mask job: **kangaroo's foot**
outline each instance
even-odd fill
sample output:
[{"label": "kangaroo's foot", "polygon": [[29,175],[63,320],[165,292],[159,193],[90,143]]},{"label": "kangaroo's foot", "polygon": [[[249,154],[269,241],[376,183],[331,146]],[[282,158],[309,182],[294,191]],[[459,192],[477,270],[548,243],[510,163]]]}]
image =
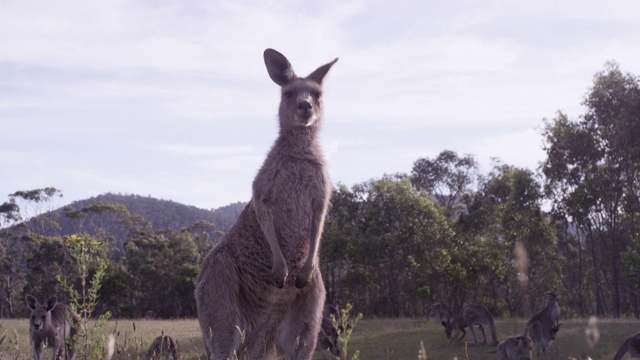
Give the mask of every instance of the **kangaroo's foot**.
[{"label": "kangaroo's foot", "polygon": [[287,278],[288,274],[288,269],[286,263],[282,262],[274,264],[274,265],[272,269],[272,278],[274,283],[277,288],[283,288]]}]

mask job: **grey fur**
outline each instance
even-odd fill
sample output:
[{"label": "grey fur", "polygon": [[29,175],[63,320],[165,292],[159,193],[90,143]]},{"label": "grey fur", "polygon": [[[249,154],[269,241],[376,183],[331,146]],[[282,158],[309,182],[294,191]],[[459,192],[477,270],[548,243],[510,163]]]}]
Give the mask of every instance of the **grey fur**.
[{"label": "grey fur", "polygon": [[532,341],[526,334],[519,336],[512,336],[507,338],[498,344],[497,349],[497,360],[527,360],[531,359]]},{"label": "grey fur", "polygon": [[155,338],[151,344],[148,350],[146,355],[146,359],[160,359],[161,357],[168,358],[170,357],[174,360],[178,360],[177,346],[175,340],[170,336],[166,335],[162,335]]},{"label": "grey fur", "polygon": [[[30,341],[33,351],[33,359],[40,360],[43,345],[52,348],[52,359],[57,359],[62,358],[65,353],[63,345],[67,338],[74,338],[77,331],[78,319],[68,306],[57,302],[57,296],[51,296],[44,304],[40,304],[36,298],[31,295],[26,295],[27,306],[31,310],[29,331]],[[66,359],[75,359],[75,353],[72,340],[66,347]],[[67,316],[73,319],[73,327],[68,323]]]},{"label": "grey fur", "polygon": [[[323,350],[327,350],[340,358],[340,351],[338,342],[340,334],[338,332],[342,333],[346,330],[342,326],[341,316],[340,312],[336,306],[331,304],[326,304],[323,308],[321,329],[318,335],[319,348]],[[335,319],[337,327],[333,324]]]},{"label": "grey fur", "polygon": [[555,289],[552,291],[546,292],[547,298],[547,306],[541,311],[533,316],[527,323],[525,330],[536,344],[537,350],[537,355],[545,354],[555,338],[560,326],[559,321],[560,308],[559,303],[559,297],[558,297]]},{"label": "grey fur", "polygon": [[620,346],[618,350],[614,356],[613,360],[622,360],[625,354],[629,353],[631,358],[640,358],[640,332],[632,335],[625,340]]},{"label": "grey fur", "polygon": [[275,50],[267,49],[264,53],[265,65],[272,80],[282,87],[279,115],[280,133],[253,182],[253,196],[230,230],[206,256],[196,283],[196,296],[198,315],[208,358],[217,360],[237,358],[260,359],[278,357],[289,359],[311,359],[320,329],[325,292],[318,265],[318,247],[331,192],[331,186],[317,137],[322,117],[322,80],[337,59],[320,67],[305,79],[297,77],[288,60]]}]

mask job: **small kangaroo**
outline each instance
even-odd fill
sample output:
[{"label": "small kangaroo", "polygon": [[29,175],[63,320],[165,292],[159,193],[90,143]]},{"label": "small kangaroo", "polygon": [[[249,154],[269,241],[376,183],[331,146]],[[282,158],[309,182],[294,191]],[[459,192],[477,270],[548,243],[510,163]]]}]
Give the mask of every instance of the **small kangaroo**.
[{"label": "small kangaroo", "polygon": [[525,335],[513,336],[507,338],[498,344],[497,349],[497,360],[531,360],[532,344],[532,340],[526,333]]},{"label": "small kangaroo", "polygon": [[330,316],[323,314],[320,332],[318,334],[318,347],[323,350],[327,350],[332,353],[338,357],[340,357],[340,352],[338,342],[339,337],[338,330],[334,327],[332,318]]},{"label": "small kangaroo", "polygon": [[[463,333],[458,340],[458,342],[462,341],[466,334],[465,328],[469,328],[473,337],[475,346],[487,344],[487,339],[485,331],[485,327],[489,327],[491,332],[492,342],[495,346],[498,344],[494,321],[489,311],[482,305],[476,304],[472,304],[464,307],[457,316],[452,319],[453,320],[442,321],[442,324],[445,328],[445,333],[449,339],[455,340],[460,332]],[[483,342],[479,344],[474,330],[473,325],[478,325],[483,334]]]},{"label": "small kangaroo", "polygon": [[163,357],[167,358],[170,357],[174,360],[178,360],[177,347],[175,340],[170,336],[164,335],[156,337],[150,346],[146,354],[146,359],[159,359]]},{"label": "small kangaroo", "polygon": [[332,190],[325,163],[317,138],[323,115],[322,92],[323,79],[338,58],[320,67],[304,78],[297,76],[286,57],[273,49],[264,50],[264,61],[270,78],[282,88],[279,110],[279,134],[254,180],[252,197],[228,232],[207,254],[196,282],[196,304],[208,359],[261,358],[285,357],[289,359],[311,359],[321,326],[325,289],[319,270],[318,247]]},{"label": "small kangaroo", "polygon": [[545,308],[536,314],[528,321],[525,329],[531,337],[537,348],[537,355],[543,355],[551,345],[555,339],[556,335],[559,330],[560,324],[558,319],[560,311],[559,298],[556,293],[555,289],[552,291],[546,292],[547,298],[547,304]]},{"label": "small kangaroo", "polygon": [[[59,359],[63,357],[65,351],[62,345],[66,343],[66,339],[72,339],[66,346],[66,359],[75,359],[75,354],[73,346],[74,337],[77,331],[78,319],[68,306],[58,302],[56,296],[51,296],[44,304],[40,304],[36,298],[31,295],[26,295],[27,307],[31,310],[29,331],[30,339],[30,343],[33,349],[33,359],[39,360],[41,356],[42,346],[45,345],[52,349],[52,359]],[[73,319],[73,325],[70,325],[67,320],[67,316]]]},{"label": "small kangaroo", "polygon": [[613,360],[622,360],[625,354],[629,353],[632,358],[640,358],[640,332],[632,335],[625,340],[620,346],[618,350],[615,355]]}]

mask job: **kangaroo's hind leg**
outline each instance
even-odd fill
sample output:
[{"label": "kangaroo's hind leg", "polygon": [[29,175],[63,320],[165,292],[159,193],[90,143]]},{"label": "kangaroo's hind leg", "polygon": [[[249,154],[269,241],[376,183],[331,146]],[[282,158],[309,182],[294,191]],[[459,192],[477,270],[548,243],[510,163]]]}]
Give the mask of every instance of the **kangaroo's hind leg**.
[{"label": "kangaroo's hind leg", "polygon": [[198,317],[202,332],[206,351],[208,359],[233,359],[235,355],[241,354],[242,346],[241,331],[242,324],[239,314],[237,298],[238,288],[238,279],[235,267],[224,252],[216,252],[208,255],[203,264],[200,276],[196,284],[196,298],[198,310]]},{"label": "kangaroo's hind leg", "polygon": [[299,293],[287,312],[283,320],[278,326],[276,333],[276,346],[280,352],[285,354],[287,360],[311,360],[315,349],[318,335],[321,327],[323,306],[325,297],[325,289],[317,266],[313,271],[308,285],[304,288],[299,290]]}]

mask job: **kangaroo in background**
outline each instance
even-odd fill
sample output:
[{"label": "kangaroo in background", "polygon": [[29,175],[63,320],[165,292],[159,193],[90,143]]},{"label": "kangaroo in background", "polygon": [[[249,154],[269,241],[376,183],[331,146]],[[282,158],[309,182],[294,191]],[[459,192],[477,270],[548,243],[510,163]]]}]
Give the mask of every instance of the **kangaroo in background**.
[{"label": "kangaroo in background", "polygon": [[[77,331],[78,322],[77,318],[69,306],[58,302],[56,296],[51,296],[44,304],[40,304],[36,298],[31,295],[26,295],[27,307],[31,310],[29,331],[30,343],[33,349],[33,359],[39,360],[41,356],[42,346],[45,345],[52,349],[52,359],[58,359],[63,357],[65,351],[63,346],[70,337],[72,340],[66,344],[66,359],[75,359],[75,354],[73,346],[73,340]],[[74,324],[70,324],[67,320],[67,316],[72,319]]]},{"label": "kangaroo in background", "polygon": [[620,346],[618,350],[614,356],[613,360],[622,360],[625,354],[628,353],[633,358],[640,358],[640,332],[636,333],[636,334],[632,335],[625,340]]},{"label": "kangaroo in background", "polygon": [[525,330],[530,336],[536,345],[537,349],[537,355],[543,355],[552,344],[560,327],[559,318],[560,309],[559,300],[555,290],[545,293],[547,296],[547,305],[543,310],[535,314],[527,323]]},{"label": "kangaroo in background", "polygon": [[[464,307],[457,316],[450,320],[442,321],[442,324],[445,328],[445,333],[449,339],[455,340],[460,332],[463,333],[458,340],[458,342],[462,341],[466,334],[465,328],[469,328],[473,337],[475,346],[487,344],[487,339],[485,331],[485,326],[490,329],[492,340],[492,344],[496,345],[498,344],[496,331],[493,318],[487,308],[479,304],[472,304]],[[474,330],[473,325],[478,325],[483,334],[483,342],[479,344]]]},{"label": "kangaroo in background", "polygon": [[338,58],[320,67],[304,78],[297,76],[287,58],[275,50],[267,49],[264,53],[264,61],[270,78],[282,88],[279,110],[280,133],[253,181],[253,195],[230,230],[210,251],[205,258],[197,280],[195,293],[199,320],[208,358],[219,359],[247,358],[252,359],[282,357],[289,359],[311,359],[321,325],[325,291],[318,264],[318,247],[332,189],[317,137],[323,115],[322,92],[323,79]]},{"label": "kangaroo in background", "polygon": [[531,359],[532,345],[532,339],[525,333],[524,335],[508,337],[497,345],[497,360],[527,360]]},{"label": "kangaroo in background", "polygon": [[162,335],[155,338],[151,344],[146,354],[146,359],[159,359],[163,357],[167,358],[170,357],[174,360],[178,360],[177,347],[175,340],[170,336],[166,335]]}]

